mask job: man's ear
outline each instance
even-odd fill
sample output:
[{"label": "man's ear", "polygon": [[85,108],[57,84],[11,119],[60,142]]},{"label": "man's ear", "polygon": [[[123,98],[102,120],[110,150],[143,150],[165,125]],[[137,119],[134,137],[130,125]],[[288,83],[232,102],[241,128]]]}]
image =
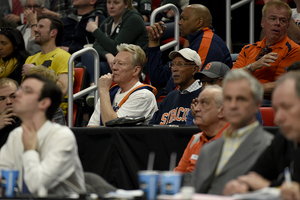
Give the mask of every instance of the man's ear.
[{"label": "man's ear", "polygon": [[197,65],[195,65],[193,69],[193,71],[192,75],[194,76],[195,73],[199,71],[200,67]]},{"label": "man's ear", "polygon": [[39,101],[39,108],[46,111],[50,106],[51,104],[51,99],[48,97],[45,98]]},{"label": "man's ear", "polygon": [[218,116],[219,119],[225,118],[224,107],[222,106],[218,108],[219,113]]},{"label": "man's ear", "polygon": [[90,5],[95,5],[97,1],[98,0],[90,0]]},{"label": "man's ear", "polygon": [[203,18],[198,18],[196,22],[196,27],[199,28],[203,27],[204,23],[204,22]]},{"label": "man's ear", "polygon": [[139,66],[135,66],[133,69],[133,76],[138,76],[140,73],[142,68]]},{"label": "man's ear", "polygon": [[54,29],[50,31],[50,36],[52,37],[56,37],[58,33],[58,30],[56,29]]}]

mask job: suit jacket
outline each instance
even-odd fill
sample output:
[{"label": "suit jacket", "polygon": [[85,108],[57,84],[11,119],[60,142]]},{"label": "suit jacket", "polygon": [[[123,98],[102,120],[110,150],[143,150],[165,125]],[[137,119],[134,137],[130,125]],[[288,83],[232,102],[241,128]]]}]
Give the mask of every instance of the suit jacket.
[{"label": "suit jacket", "polygon": [[252,166],[256,161],[260,155],[266,148],[270,143],[273,138],[273,135],[266,131],[260,126],[257,126],[250,134],[242,143],[226,164],[217,176],[215,176],[216,170],[222,153],[223,145],[225,141],[223,137],[217,140],[211,142],[203,146],[197,162],[195,170],[192,175],[192,182],[194,185],[197,193],[222,194],[223,189],[226,183],[231,180],[236,178],[248,172]]}]

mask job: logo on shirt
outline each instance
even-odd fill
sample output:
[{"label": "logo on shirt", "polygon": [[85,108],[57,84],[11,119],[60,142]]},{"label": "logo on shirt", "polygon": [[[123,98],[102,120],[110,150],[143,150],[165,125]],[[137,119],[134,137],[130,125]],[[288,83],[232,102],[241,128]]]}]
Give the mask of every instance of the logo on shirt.
[{"label": "logo on shirt", "polygon": [[170,110],[168,113],[165,113],[162,115],[160,125],[163,125],[170,124],[175,121],[182,122],[182,121],[186,122],[187,115],[190,109],[188,108],[180,107],[179,109],[178,107],[175,109]]}]

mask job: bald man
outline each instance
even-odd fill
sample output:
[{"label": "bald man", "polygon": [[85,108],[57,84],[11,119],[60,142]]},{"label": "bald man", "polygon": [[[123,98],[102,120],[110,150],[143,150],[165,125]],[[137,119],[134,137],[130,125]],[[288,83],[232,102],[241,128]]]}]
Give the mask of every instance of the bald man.
[{"label": "bald man", "polygon": [[[221,38],[214,33],[214,29],[212,26],[212,17],[210,11],[204,6],[200,4],[193,4],[186,7],[183,11],[180,16],[179,26],[180,36],[187,39],[189,42],[188,48],[197,51],[201,59],[202,66],[200,68],[201,71],[206,64],[212,61],[219,61],[225,64],[231,68],[232,66],[232,62],[229,50]],[[149,29],[149,38],[148,57],[147,68],[150,78],[151,84],[156,87],[164,87],[167,83],[166,91],[169,92],[176,87],[171,76],[171,70],[168,64],[164,65],[162,64],[160,46],[160,39],[163,35],[166,28],[163,22],[156,22]]]}]

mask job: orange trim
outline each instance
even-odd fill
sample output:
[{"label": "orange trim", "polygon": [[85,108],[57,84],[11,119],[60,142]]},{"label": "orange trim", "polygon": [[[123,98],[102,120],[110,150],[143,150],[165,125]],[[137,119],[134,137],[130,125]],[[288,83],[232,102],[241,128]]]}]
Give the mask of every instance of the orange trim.
[{"label": "orange trim", "polygon": [[201,70],[203,65],[206,59],[206,57],[210,48],[211,43],[212,39],[212,38],[214,34],[212,30],[208,28],[205,28],[203,29],[204,33],[201,43],[198,50],[198,54],[201,58],[201,66],[199,70],[200,72]]},{"label": "orange trim", "polygon": [[128,93],[121,101],[118,106],[119,106],[119,109],[122,105],[122,103],[123,105],[128,98],[129,98],[130,94],[131,94],[137,89],[142,87],[147,86],[151,87],[153,90],[154,95],[158,94],[157,93],[157,89],[154,87],[150,85],[146,84],[143,84],[138,86],[132,90],[130,90],[132,91]]}]

